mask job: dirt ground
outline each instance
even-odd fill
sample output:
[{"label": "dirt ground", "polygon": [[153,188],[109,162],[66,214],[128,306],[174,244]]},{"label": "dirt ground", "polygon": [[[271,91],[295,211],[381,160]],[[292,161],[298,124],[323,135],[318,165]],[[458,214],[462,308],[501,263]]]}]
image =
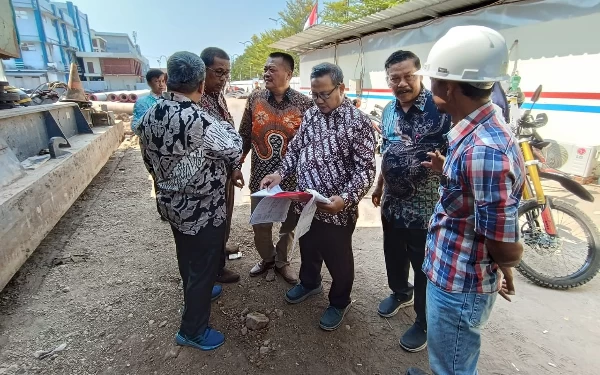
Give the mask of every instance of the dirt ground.
[{"label": "dirt ground", "polygon": [[[151,185],[135,144],[125,141],[79,199],[46,238],[22,269],[0,295],[0,374],[382,374],[403,374],[408,366],[427,366],[427,353],[408,354],[398,346],[398,338],[414,319],[413,309],[405,309],[392,319],[381,319],[376,312],[377,303],[388,294],[377,209],[373,209],[368,195],[361,205],[361,218],[354,236],[356,274],[353,295],[353,306],[340,329],[329,333],[318,329],[318,318],[327,305],[326,293],[294,306],[286,304],[282,296],[289,287],[280,277],[269,283],[262,278],[250,278],[247,273],[258,258],[253,246],[247,190],[240,194],[235,208],[232,241],[240,244],[244,258],[229,262],[227,266],[243,275],[239,283],[224,286],[224,294],[212,306],[211,324],[226,334],[224,347],[209,353],[175,346],[173,339],[178,327],[182,297],[172,237],[168,225],[159,220],[151,193]],[[490,322],[484,330],[480,368],[481,374],[597,374],[600,367],[600,314],[600,278],[572,291],[547,290],[533,285],[517,274],[517,294],[511,303],[498,300]],[[272,318],[266,330],[244,334],[240,315],[245,309],[266,314]],[[68,344],[65,350],[45,359],[36,359],[35,351],[52,349],[64,343]],[[592,204],[576,203],[598,223],[600,214]],[[298,250],[293,253],[292,267],[299,269]],[[232,110],[238,119],[243,104],[240,100]],[[326,292],[330,285],[330,279],[324,267]],[[260,354],[260,347],[269,348],[266,354]],[[553,195],[565,195],[561,190],[555,190]]]}]

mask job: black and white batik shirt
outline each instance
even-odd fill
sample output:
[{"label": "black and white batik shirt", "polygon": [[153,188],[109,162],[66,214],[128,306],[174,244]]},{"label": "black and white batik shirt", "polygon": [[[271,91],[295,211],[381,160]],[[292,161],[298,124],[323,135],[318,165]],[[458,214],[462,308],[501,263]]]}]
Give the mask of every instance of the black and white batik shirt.
[{"label": "black and white batik shirt", "polygon": [[227,168],[238,162],[242,151],[242,140],[232,125],[228,122],[218,120],[209,115],[199,106],[183,95],[172,92],[165,92],[162,99],[149,109],[139,123],[139,133],[143,159],[146,167],[156,182],[158,204],[162,215],[183,234],[194,235],[208,225],[219,226],[226,221],[225,193],[225,185],[227,177]]}]

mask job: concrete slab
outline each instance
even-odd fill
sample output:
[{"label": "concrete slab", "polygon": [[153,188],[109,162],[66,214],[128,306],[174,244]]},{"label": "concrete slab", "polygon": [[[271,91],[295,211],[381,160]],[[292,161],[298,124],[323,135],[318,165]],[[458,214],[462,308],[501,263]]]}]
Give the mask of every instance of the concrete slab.
[{"label": "concrete slab", "polygon": [[94,128],[94,134],[85,134],[75,135],[69,138],[72,147],[67,149],[71,154],[58,159],[52,159],[37,169],[26,172],[26,175],[0,190],[0,290],[3,288],[78,197],[85,189],[93,178],[105,164],[109,157],[118,147],[123,138],[124,131],[122,122],[118,121],[115,126]]}]

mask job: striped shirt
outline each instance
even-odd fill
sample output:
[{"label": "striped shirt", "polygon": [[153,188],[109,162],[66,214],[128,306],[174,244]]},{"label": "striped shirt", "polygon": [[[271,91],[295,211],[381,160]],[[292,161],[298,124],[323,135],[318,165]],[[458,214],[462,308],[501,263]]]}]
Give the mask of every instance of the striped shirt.
[{"label": "striped shirt", "polygon": [[[358,215],[358,204],[368,191],[373,183],[375,176],[375,137],[370,119],[353,105],[346,98],[340,106],[328,114],[323,114],[315,105],[307,111],[298,132],[291,142],[284,158],[282,168],[279,172],[283,179],[296,176],[299,190],[313,189],[327,197],[338,195],[345,201],[345,208],[337,214],[333,215],[317,211],[315,219],[331,224],[344,226],[356,222]],[[296,207],[298,214],[300,207]]]},{"label": "striped shirt", "polygon": [[498,265],[494,263],[485,246],[486,239],[504,242],[517,242],[519,238],[518,231],[518,208],[525,176],[523,159],[515,139],[506,128],[501,113],[496,112],[492,103],[488,102],[454,126],[448,134],[448,155],[445,162],[439,190],[440,197],[430,221],[423,271],[434,285],[448,292],[469,293],[493,293],[499,290],[497,273]]}]

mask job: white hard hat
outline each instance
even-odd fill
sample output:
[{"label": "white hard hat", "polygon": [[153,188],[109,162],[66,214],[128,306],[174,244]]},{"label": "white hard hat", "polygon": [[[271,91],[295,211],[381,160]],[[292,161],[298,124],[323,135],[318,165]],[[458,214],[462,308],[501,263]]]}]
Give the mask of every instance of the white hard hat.
[{"label": "white hard hat", "polygon": [[469,83],[476,87],[484,89],[492,87],[494,82],[507,80],[510,76],[507,75],[509,55],[505,39],[495,30],[486,27],[473,25],[471,26],[459,26],[451,28],[443,37],[436,42],[430,51],[427,61],[421,70],[414,74],[443,80],[465,82]]}]

